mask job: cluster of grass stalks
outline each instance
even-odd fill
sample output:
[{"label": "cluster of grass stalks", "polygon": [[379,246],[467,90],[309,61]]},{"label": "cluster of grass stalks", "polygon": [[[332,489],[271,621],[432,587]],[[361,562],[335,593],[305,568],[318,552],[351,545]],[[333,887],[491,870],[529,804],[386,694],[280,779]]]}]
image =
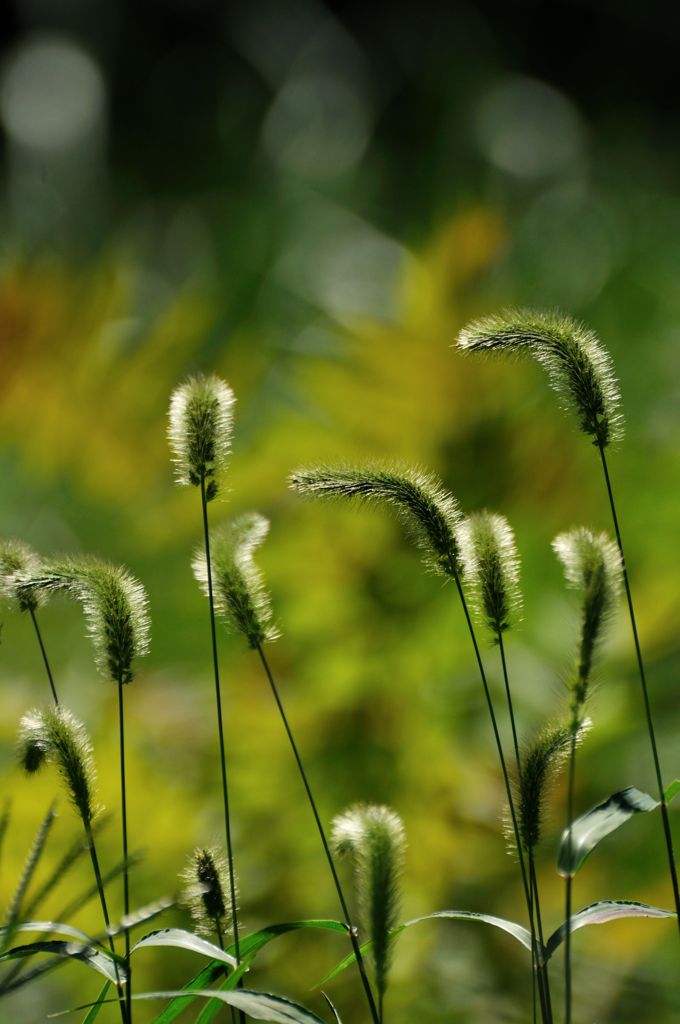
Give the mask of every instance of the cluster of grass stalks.
[{"label": "cluster of grass stalks", "polygon": [[[74,959],[105,978],[98,1000],[84,1008],[90,1024],[112,1003],[124,1024],[133,1024],[140,1000],[163,1002],[154,1024],[168,1024],[196,1000],[203,1001],[196,1020],[206,1023],[227,1006],[233,1018],[318,1024],[324,1018],[283,996],[245,988],[244,980],[262,949],[281,935],[304,929],[338,932],[347,938],[347,956],[324,978],[324,984],[353,966],[370,1024],[384,1024],[390,1017],[388,988],[395,941],[403,929],[434,919],[477,921],[502,930],[528,951],[525,1017],[547,1024],[558,1018],[551,989],[552,957],[564,946],[564,1022],[571,1024],[573,997],[571,950],[575,930],[625,917],[680,918],[680,899],[667,805],[680,787],[663,783],[650,700],[606,452],[611,442],[622,438],[621,403],[611,361],[594,334],[565,317],[511,312],[468,325],[457,342],[461,351],[528,353],[546,367],[551,385],[598,449],[615,537],[580,526],[560,534],[552,544],[570,586],[579,592],[580,616],[565,704],[535,736],[521,742],[521,711],[514,698],[507,643],[521,616],[520,558],[511,526],[501,514],[484,510],[465,514],[461,504],[431,473],[397,463],[301,468],[289,477],[292,490],[307,497],[365,502],[395,512],[420,550],[426,567],[451,586],[481,688],[506,797],[507,843],[517,862],[517,881],[526,909],[526,925],[466,909],[437,910],[404,922],[400,920],[400,894],[406,859],[406,828],[395,809],[355,803],[326,827],[267,651],[280,635],[265,581],[254,559],[269,530],[268,519],[254,512],[211,529],[209,508],[224,487],[231,447],[235,398],[227,383],[214,376],[193,376],[171,397],[168,434],[178,485],[194,488],[198,546],[192,562],[195,580],[207,599],[206,641],[214,685],[215,742],[215,770],[221,781],[224,847],[209,845],[203,836],[188,854],[180,895],[132,912],[127,804],[124,694],[149,646],[150,626],[145,589],[127,570],[92,557],[41,557],[21,541],[9,540],[0,545],[0,592],[6,604],[31,617],[51,700],[24,713],[18,729],[17,759],[27,774],[54,767],[82,827],[82,835],[31,901],[26,893],[48,839],[55,811],[50,808],[35,839],[0,930],[0,998]],[[221,680],[217,638],[218,624],[243,638],[259,665],[282,724],[300,779],[300,786],[338,904],[339,918],[295,921],[245,933],[239,921],[240,902],[248,905],[249,892],[239,892],[237,865],[246,853],[235,848],[230,801],[230,766],[223,721],[231,714],[230,691]],[[588,705],[594,667],[609,623],[618,612],[622,590],[626,598],[658,793],[654,798],[630,786],[576,817],[576,752],[589,730]],[[62,704],[38,620],[48,599],[61,594],[75,599],[82,611],[98,672],[115,685],[118,697],[121,862],[104,873],[96,840],[106,819],[98,799],[94,752],[84,724]],[[676,910],[608,898],[572,912],[574,880],[578,868],[603,838],[638,812],[658,812],[668,855],[669,888]],[[566,766],[566,816],[556,868],[565,880],[565,920],[548,935],[535,861],[545,830],[544,812],[553,785]],[[188,948],[206,959],[204,967],[181,988],[166,992],[144,992],[132,980],[136,951],[150,946]],[[40,904],[83,856],[90,859],[94,884],[54,922],[37,919]],[[167,927],[150,931],[132,945],[131,933],[177,903],[189,908],[195,930]],[[101,906],[102,933],[95,937],[76,930],[66,919],[95,894]],[[504,691],[493,692],[482,637],[497,654]],[[346,856],[353,864],[353,893],[346,892],[338,862]],[[7,806],[0,817],[0,854],[11,823]],[[22,944],[17,937],[21,932],[40,932],[38,940]],[[509,752],[501,739],[506,722],[513,741]],[[112,894],[111,884],[122,878],[122,899]],[[116,921],[109,909],[114,900],[121,913]],[[326,996],[332,1018],[341,1019]]]}]

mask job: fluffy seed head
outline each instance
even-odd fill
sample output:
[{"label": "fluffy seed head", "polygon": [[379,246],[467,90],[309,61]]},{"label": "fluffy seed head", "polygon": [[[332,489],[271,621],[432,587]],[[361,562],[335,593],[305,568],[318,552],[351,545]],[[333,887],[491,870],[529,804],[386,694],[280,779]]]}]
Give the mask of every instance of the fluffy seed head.
[{"label": "fluffy seed head", "polygon": [[386,990],[391,958],[390,932],[398,925],[400,897],[400,882],[404,862],[406,842],[403,823],[395,812],[385,806],[355,805],[334,820],[330,839],[337,854],[349,854],[353,857],[358,895],[361,927],[365,937],[371,940],[371,952],[378,992],[383,996]]},{"label": "fluffy seed head", "polygon": [[177,482],[182,485],[201,486],[201,480],[205,482],[207,499],[211,500],[217,495],[219,488],[219,476],[225,465],[230,451],[233,426],[233,408],[235,397],[231,389],[225,382],[215,375],[198,375],[189,378],[173,392],[170,403],[168,436],[175,468]]},{"label": "fluffy seed head", "polygon": [[503,516],[483,511],[467,517],[460,527],[459,538],[466,579],[472,586],[477,610],[491,633],[494,641],[518,619],[521,612],[522,599],[519,583],[520,564],[513,532],[508,522]]},{"label": "fluffy seed head", "polygon": [[78,600],[82,605],[87,625],[87,632],[93,643],[95,654],[95,664],[102,675],[116,682],[129,683],[134,677],[133,660],[148,653],[150,637],[150,626],[147,597],[143,585],[125,569],[92,557],[83,557],[59,560],[44,564],[38,575],[26,582],[47,592],[64,591]]},{"label": "fluffy seed head", "polygon": [[46,763],[53,764],[57,769],[67,790],[72,803],[86,827],[90,826],[97,811],[94,798],[96,778],[91,744],[83,724],[67,709],[60,706],[46,710],[33,709],[21,718],[17,747],[20,764],[30,774],[34,773]]},{"label": "fluffy seed head", "polygon": [[26,577],[35,577],[40,571],[41,559],[30,547],[21,541],[10,539],[0,541],[0,596],[11,603],[15,601],[20,611],[33,611],[48,598],[45,592],[37,588],[27,588],[21,584]]},{"label": "fluffy seed head", "polygon": [[360,467],[353,467],[300,469],[290,477],[290,487],[299,493],[313,497],[348,498],[384,503],[395,509],[424,553],[424,560],[428,567],[445,576],[455,576],[461,569],[457,530],[461,517],[459,506],[456,500],[434,476],[409,467],[397,466],[368,465]]},{"label": "fluffy seed head", "polygon": [[[227,526],[211,533],[210,539],[213,592],[216,611],[228,628],[243,634],[252,648],[277,638],[278,633],[273,623],[270,599],[266,591],[262,574],[253,559],[254,552],[262,544],[269,530],[269,521],[259,514],[251,513],[242,516]],[[193,561],[194,575],[204,592],[208,595],[208,577],[205,551],[198,550]]]},{"label": "fluffy seed head", "polygon": [[623,437],[623,421],[620,393],[611,358],[593,331],[565,315],[525,310],[510,310],[470,323],[460,334],[456,345],[465,352],[516,352],[531,354],[547,371],[550,383],[565,407],[574,411],[578,417],[580,429],[593,438],[593,443],[603,448]]},{"label": "fluffy seed head", "polygon": [[[517,790],[517,808],[520,839],[526,852],[533,851],[540,841],[542,831],[546,796],[550,784],[554,781],[566,762],[569,753],[573,730],[569,724],[557,724],[544,729],[523,753],[521,761],[522,768]],[[578,743],[588,728],[588,723],[584,721],[575,735]]]},{"label": "fluffy seed head", "polygon": [[556,537],[552,545],[564,568],[566,578],[569,585],[583,591],[578,655],[576,672],[571,684],[572,710],[577,718],[587,697],[595,651],[618,600],[622,584],[622,568],[620,555],[617,545],[605,532],[595,533],[586,528],[576,528]]},{"label": "fluffy seed head", "polygon": [[216,933],[225,935],[231,928],[233,914],[229,873],[226,861],[215,848],[197,848],[190,857],[187,865],[181,876],[184,883],[182,901],[191,913],[197,931],[209,937]]}]

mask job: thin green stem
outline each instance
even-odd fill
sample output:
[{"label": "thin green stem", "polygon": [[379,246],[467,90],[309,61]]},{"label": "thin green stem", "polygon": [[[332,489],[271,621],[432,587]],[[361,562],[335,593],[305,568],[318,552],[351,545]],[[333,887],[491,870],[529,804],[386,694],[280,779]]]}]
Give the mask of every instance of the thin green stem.
[{"label": "thin green stem", "polygon": [[29,610],[41,653],[47,675],[55,706],[59,707],[59,702],[51,669],[37,620],[34,609],[31,607]]},{"label": "thin green stem", "polygon": [[113,937],[110,932],[110,921],[103,882],[98,859],[94,837],[91,825],[84,823],[87,840],[101,906],[105,927],[110,949],[113,956],[114,969],[116,978],[121,1016],[123,1024],[127,1024],[129,1019],[121,982],[119,976]]},{"label": "thin green stem", "polygon": [[[218,945],[224,951],[224,939],[222,929],[218,918],[214,918],[214,923]],[[230,1013],[232,1024],[235,1022],[235,1010],[232,1005],[230,1008]]]},{"label": "thin green stem", "polygon": [[651,706],[644,665],[638,633],[636,619],[620,529],[605,452],[602,445],[598,445],[616,538],[619,550],[624,584],[640,679],[646,720],[658,789],[663,828],[676,911],[676,922],[680,932],[680,891],[674,853],[672,836],[653,721]]},{"label": "thin green stem", "polygon": [[[491,723],[498,755],[501,767],[519,862],[527,910],[531,922],[532,903],[514,801],[505,757],[492,700],[478,642],[460,579],[457,570],[452,565],[451,572],[454,579],[473,647]],[[552,1017],[544,1017],[545,1024],[551,1024]]]},{"label": "thin green stem", "polygon": [[[220,759],[226,847],[229,874],[236,964],[240,963],[240,948],[236,886],[230,814],[226,757],[225,746],[221,691],[219,669],[213,587],[205,477],[201,477],[201,492],[202,514],[208,590],[213,665]],[[245,1024],[245,1013],[238,1011],[239,1020]]]},{"label": "thin green stem", "polygon": [[[565,878],[565,923],[566,927],[564,964],[565,970],[565,1024],[571,1024],[572,1010],[572,973],[571,950],[571,925],[573,877],[571,869]],[[572,852],[572,829],[574,818],[574,792],[577,732],[578,728],[576,724],[572,722],[572,730],[568,770],[567,797],[568,862],[571,868]]]},{"label": "thin green stem", "polygon": [[[123,878],[124,908],[124,916],[128,917],[130,910],[129,887],[128,848],[127,810],[125,758],[124,711],[123,682],[119,677],[117,686],[118,692],[119,736],[120,764],[121,806],[123,859],[124,863]],[[129,929],[125,928],[124,933],[127,980],[126,994],[127,1000],[127,1011],[128,1021],[132,1024],[132,990]]]},{"label": "thin green stem", "polygon": [[378,1012],[379,1020],[380,1024],[383,1024],[384,1018],[384,1012],[383,1008],[384,1002],[384,993],[379,991],[378,998]]},{"label": "thin green stem", "polygon": [[[541,947],[544,948],[544,936],[537,879],[535,868],[535,862],[532,851],[530,855],[530,880],[538,937]],[[553,1018],[548,966],[547,962],[539,965],[539,989],[543,991],[544,1005],[544,1011],[547,1021],[552,1022]]]},{"label": "thin green stem", "polygon": [[350,939],[372,1018],[374,1024],[380,1024],[382,1017],[381,1010],[377,1009],[358,940],[328,842],[312,791],[278,689],[262,646],[258,644],[256,648],[268,681],[291,747],[317,828],[349,934]]}]

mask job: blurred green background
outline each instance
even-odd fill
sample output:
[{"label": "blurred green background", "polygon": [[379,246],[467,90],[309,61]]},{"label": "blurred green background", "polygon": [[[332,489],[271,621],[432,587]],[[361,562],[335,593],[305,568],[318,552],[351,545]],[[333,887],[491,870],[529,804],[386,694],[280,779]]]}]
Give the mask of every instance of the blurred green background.
[{"label": "blurred green background", "polygon": [[[517,870],[501,839],[503,789],[464,625],[451,591],[426,574],[398,525],[376,512],[301,502],[285,485],[293,468],[321,460],[394,457],[435,469],[468,511],[487,506],[509,516],[522,554],[526,613],[507,650],[524,737],[562,707],[577,623],[577,597],[566,592],[549,541],[570,525],[610,526],[596,454],[559,409],[537,366],[463,360],[450,346],[465,319],[510,304],[557,306],[592,323],[613,355],[624,397],[628,437],[611,458],[667,780],[678,775],[680,380],[680,141],[674,92],[679,16],[671,6],[531,2],[324,6],[311,0],[223,4],[215,0],[13,0],[4,22],[0,88],[3,181],[0,196],[0,530],[46,553],[88,551],[127,565],[149,588],[153,648],[128,693],[131,843],[146,850],[131,884],[135,905],[172,893],[189,850],[222,835],[207,609],[189,568],[201,527],[197,492],[174,487],[165,436],[169,393],[190,371],[213,370],[227,378],[239,398],[228,495],[210,509],[215,523],[254,507],[272,518],[272,530],[260,556],[283,635],[270,654],[326,821],[356,800],[388,802],[403,816],[409,839],[404,915],[458,907],[525,920]],[[309,812],[259,665],[239,638],[220,636],[242,921],[247,930],[276,921],[338,913]],[[473,925],[438,921],[399,939],[388,1005],[390,1024],[529,1020],[528,959],[508,937]],[[574,941],[577,1022],[675,1021],[680,1015],[676,932],[671,922],[634,921],[581,931]],[[577,807],[581,811],[628,784],[654,791],[628,622],[621,613],[599,665],[591,732],[579,756]],[[7,904],[32,836],[56,790],[53,776],[24,782],[13,762],[19,716],[49,695],[29,621],[4,609],[0,653],[0,793],[12,797],[13,824],[3,848],[0,902]],[[62,700],[85,720],[94,737],[102,802],[117,811],[116,693],[96,675],[76,606],[55,600],[40,616]],[[577,878],[575,902],[621,897],[670,906],[660,825],[651,814],[607,840]],[[340,938],[299,935],[269,947],[250,978],[251,987],[284,992],[324,1014],[320,993],[308,990],[345,952]],[[29,1022],[92,997],[100,985],[83,967],[71,964],[0,1004],[0,1020]],[[139,955],[137,989],[181,985],[200,966],[193,954],[149,951]],[[565,805],[558,787],[539,867],[548,927],[560,923],[563,891],[553,866]],[[365,1019],[360,989],[351,971],[327,988],[347,1024]],[[41,877],[77,834],[78,824],[64,797]],[[105,864],[118,857],[118,818],[101,839]],[[53,913],[89,880],[82,870],[44,912]],[[73,923],[97,930],[94,902]],[[496,651],[487,651],[489,674],[499,687]],[[188,926],[179,909],[160,921]]]}]

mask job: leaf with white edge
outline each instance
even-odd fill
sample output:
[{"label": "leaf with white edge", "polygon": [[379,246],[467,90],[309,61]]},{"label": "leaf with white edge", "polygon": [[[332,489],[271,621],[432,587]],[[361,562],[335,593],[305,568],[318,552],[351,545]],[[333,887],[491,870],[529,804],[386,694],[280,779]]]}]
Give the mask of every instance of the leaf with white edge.
[{"label": "leaf with white edge", "polygon": [[[643,917],[660,919],[676,917],[675,912],[632,901],[614,900],[604,900],[589,905],[571,917],[571,934],[581,928],[591,925],[597,925],[624,918]],[[566,921],[550,936],[546,944],[546,961],[550,958],[566,937]]]},{"label": "leaf with white edge", "polygon": [[342,1024],[339,1014],[334,1005],[326,993],[322,991],[322,994],[328,1005],[330,1009],[333,1014],[336,1024]]},{"label": "leaf with white edge", "polygon": [[569,827],[562,832],[557,864],[558,871],[564,878],[575,874],[596,846],[608,835],[619,828],[635,814],[650,812],[658,807],[659,803],[647,794],[633,787],[629,787],[613,794],[604,802],[573,821],[570,833]]},{"label": "leaf with white edge", "polygon": [[[211,991],[198,990],[195,995],[211,999],[216,998],[229,1005],[244,1012],[253,1019],[267,1021],[271,1024],[326,1024],[323,1020],[315,1014],[300,1005],[274,994],[256,992],[243,989],[235,992]],[[137,1000],[174,997],[177,992],[163,992],[159,993],[143,993],[132,997]]]},{"label": "leaf with white edge", "polygon": [[111,955],[103,953],[90,946],[79,942],[46,941],[33,943],[23,946],[15,947],[0,956],[0,962],[21,959],[32,956],[37,953],[48,953],[57,957],[69,957],[80,961],[112,981],[125,980],[125,973],[122,960],[118,958],[119,966],[117,967]]},{"label": "leaf with white edge", "polygon": [[168,897],[157,900],[138,909],[121,918],[117,924],[109,928],[109,934],[116,935],[124,931],[133,929],[150,920],[176,905],[176,900]]},{"label": "leaf with white edge", "polygon": [[[531,933],[522,926],[514,922],[490,915],[468,911],[444,910],[410,920],[400,925],[389,934],[392,941],[407,928],[419,923],[437,919],[471,920],[491,925],[509,934],[530,951],[532,947]],[[318,988],[325,984],[352,964],[355,960],[355,955],[352,951],[312,988]],[[370,947],[370,942],[366,942],[359,947],[363,955]]]},{"label": "leaf with white edge", "polygon": [[163,929],[148,934],[133,946],[130,952],[132,953],[144,947],[170,946],[189,950],[222,962],[233,967],[237,965],[236,959],[219,947],[205,939],[190,932],[180,929]]},{"label": "leaf with white edge", "polygon": [[[69,925],[60,922],[44,921],[28,921],[14,927],[14,932],[48,932],[54,934],[59,934],[68,936],[88,945],[100,945],[97,940],[83,932]],[[4,928],[0,928],[0,933],[4,931]]]},{"label": "leaf with white edge", "polygon": [[[237,987],[242,978],[248,971],[255,957],[254,953],[248,958],[241,961],[239,965],[222,983],[219,987],[219,991],[234,991]],[[222,1005],[219,999],[212,999],[204,1006],[196,1020],[195,1024],[210,1024],[221,1010]]]},{"label": "leaf with white edge", "polygon": [[667,786],[664,793],[664,800],[669,805],[680,792],[680,779],[676,779]]}]

